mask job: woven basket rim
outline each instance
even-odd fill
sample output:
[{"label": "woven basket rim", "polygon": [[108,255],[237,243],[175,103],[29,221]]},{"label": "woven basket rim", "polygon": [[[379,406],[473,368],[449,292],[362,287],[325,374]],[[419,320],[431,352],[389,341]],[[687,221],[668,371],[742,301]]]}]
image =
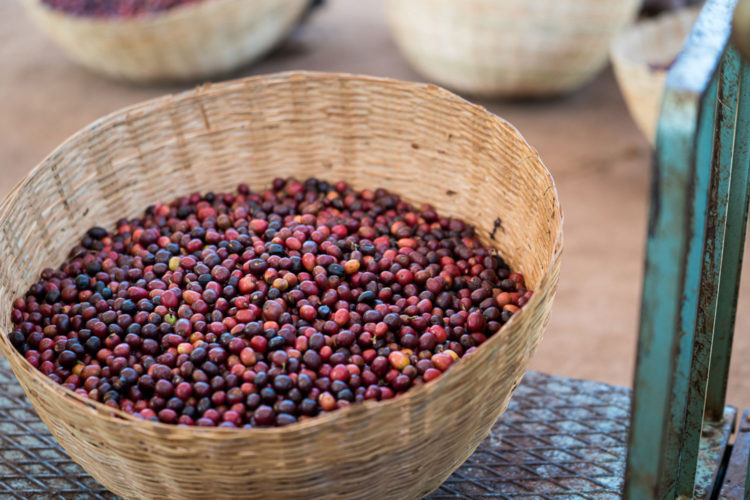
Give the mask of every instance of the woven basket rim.
[{"label": "woven basket rim", "polygon": [[[10,192],[0,203],[0,220],[4,219],[11,204],[25,184],[53,158],[65,151],[67,144],[105,124],[113,123],[120,116],[136,112],[154,113],[167,108],[176,100],[204,95],[215,88],[224,93],[260,82],[270,82],[299,79],[326,82],[348,80],[374,84],[385,83],[400,85],[416,92],[422,89],[427,89],[445,99],[451,99],[485,113],[493,120],[507,127],[519,141],[533,151],[534,155],[523,161],[534,160],[541,166],[548,179],[559,210],[560,226],[555,237],[553,251],[544,264],[544,271],[539,278],[540,285],[547,279],[554,264],[560,258],[563,248],[563,214],[559,201],[558,191],[554,179],[536,150],[526,140],[516,127],[501,117],[474,103],[435,84],[405,81],[396,79],[348,73],[337,73],[310,71],[287,71],[259,75],[218,83],[206,83],[178,93],[172,93],[127,106],[111,112],[85,126],[67,138],[31,170]],[[182,426],[140,419],[123,411],[81,396],[46,377],[37,368],[28,371],[39,382],[63,397],[70,398],[86,406],[91,415],[121,425],[134,425],[153,426],[161,432],[187,431],[199,435],[205,434],[226,439],[234,439],[239,436],[245,437],[251,433],[264,433],[272,435],[282,435],[328,424],[351,414],[363,413],[388,405],[405,405],[407,400],[418,397],[424,393],[427,397],[451,377],[455,378],[473,358],[472,354],[459,358],[448,371],[436,380],[411,389],[396,397],[383,401],[366,401],[282,427],[258,428],[238,428]],[[10,343],[4,329],[0,326],[0,351],[13,360],[22,363],[29,363]],[[509,332],[517,317],[525,316],[526,307],[518,312],[482,345],[477,349],[488,348],[491,343],[496,343]],[[536,303],[542,300],[540,294],[534,293],[528,304]],[[11,296],[1,300],[13,300]]]},{"label": "woven basket rim", "polygon": [[180,5],[161,11],[128,17],[108,16],[99,17],[86,15],[73,15],[62,10],[53,8],[40,0],[20,0],[25,3],[42,9],[49,15],[55,17],[58,21],[74,23],[80,26],[90,26],[106,28],[114,26],[130,27],[139,26],[159,27],[174,22],[197,16],[209,16],[215,10],[234,3],[238,6],[245,6],[251,2],[258,4],[261,0],[203,0],[184,5]]},{"label": "woven basket rim", "polygon": [[[613,40],[610,49],[610,56],[624,61],[628,63],[640,65],[647,65],[651,63],[648,59],[648,54],[631,50],[631,44],[634,39],[643,38],[644,36],[643,30],[651,28],[663,28],[665,24],[673,22],[683,18],[688,19],[692,17],[697,17],[703,7],[699,6],[689,6],[680,8],[675,10],[663,12],[652,18],[640,20],[630,25],[621,31]],[[664,70],[654,69],[653,72],[658,73]]]}]

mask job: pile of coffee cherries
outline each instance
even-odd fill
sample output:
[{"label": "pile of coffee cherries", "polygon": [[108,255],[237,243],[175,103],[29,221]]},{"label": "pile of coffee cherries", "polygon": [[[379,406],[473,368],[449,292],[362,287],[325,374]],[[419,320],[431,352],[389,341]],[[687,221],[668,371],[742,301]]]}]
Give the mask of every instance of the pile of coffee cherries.
[{"label": "pile of coffee cherries", "polygon": [[14,301],[10,341],[26,359],[46,376],[82,396],[142,418],[173,424],[239,427],[280,426],[366,400],[386,400],[441,376],[459,357],[471,353],[502,327],[532,296],[520,274],[512,272],[500,257],[479,242],[473,227],[456,218],[440,217],[431,205],[414,206],[384,189],[356,191],[345,182],[279,179],[266,191],[256,192],[241,184],[235,193],[192,195],[149,207],[141,218],[119,221],[113,233],[97,226],[89,230],[58,270],[46,269],[25,296]]},{"label": "pile of coffee cherries", "polygon": [[103,17],[132,17],[165,11],[180,6],[206,0],[42,0],[44,4],[62,12],[78,16]]}]

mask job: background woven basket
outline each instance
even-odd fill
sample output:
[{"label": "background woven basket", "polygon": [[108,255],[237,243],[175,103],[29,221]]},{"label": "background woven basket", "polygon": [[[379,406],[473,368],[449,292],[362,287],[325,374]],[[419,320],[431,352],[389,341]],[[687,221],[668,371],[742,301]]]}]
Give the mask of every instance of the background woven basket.
[{"label": "background woven basket", "polygon": [[459,2],[454,0],[386,0],[388,19],[396,40],[405,56],[417,70],[438,83],[459,91],[477,95],[496,96],[543,96],[573,90],[594,77],[606,64],[608,48],[614,35],[633,18],[641,0],[468,0]]},{"label": "background woven basket", "polygon": [[[557,286],[562,242],[561,213],[553,180],[536,153],[509,123],[435,86],[347,75],[287,73],[233,81],[143,103],[107,116],[73,136],[48,157],[0,204],[0,243],[5,251],[0,263],[0,346],[41,418],[72,457],[105,486],[127,498],[416,498],[431,492],[473,452],[507,404],[541,338]],[[484,241],[495,246],[536,292],[530,301],[509,323],[471,355],[459,361],[442,377],[392,400],[360,404],[284,428],[238,430],[172,426],[139,420],[82,398],[47,379],[13,350],[7,338],[12,298],[23,293],[45,266],[59,264],[81,233],[94,224],[113,224],[119,217],[138,215],[147,205],[197,190],[229,190],[244,180],[257,189],[267,186],[273,177],[290,175],[349,180],[355,187],[385,186],[413,201],[430,201],[444,214],[461,216],[475,224]],[[503,221],[493,240],[489,236],[498,217]]]},{"label": "background woven basket", "polygon": [[153,15],[124,19],[116,18],[108,19],[73,16],[50,8],[39,0],[22,0],[31,17],[41,29],[63,49],[71,59],[96,72],[117,79],[141,83],[195,80],[230,71],[259,58],[269,51],[288,33],[308,4],[307,0],[212,0],[190,4]]},{"label": "background woven basket", "polygon": [[677,56],[700,11],[699,6],[665,13],[655,18],[642,21],[631,26],[615,38],[611,50],[611,56],[617,80],[631,115],[640,129],[653,145],[655,140],[656,130],[668,68]]}]

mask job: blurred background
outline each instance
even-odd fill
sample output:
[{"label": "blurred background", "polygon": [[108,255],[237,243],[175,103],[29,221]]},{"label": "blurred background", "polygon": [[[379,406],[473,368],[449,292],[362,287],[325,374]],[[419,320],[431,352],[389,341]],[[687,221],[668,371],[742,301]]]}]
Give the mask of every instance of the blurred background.
[{"label": "blurred background", "polygon": [[[273,11],[286,2],[267,2],[267,20],[256,24],[253,40],[244,40],[234,49],[266,47],[258,53],[243,52],[240,69],[222,44],[237,30],[249,30],[239,22],[221,29],[225,40],[203,60],[183,63],[181,54],[146,62],[141,54],[155,51],[167,55],[171,43],[185,38],[213,50],[217,41],[201,41],[202,32],[213,29],[207,15],[205,24],[186,34],[172,33],[163,41],[142,32],[137,37],[149,46],[125,45],[126,55],[139,54],[135,63],[107,53],[117,41],[101,35],[100,24],[109,22],[109,31],[121,30],[116,21],[54,11],[37,0],[0,1],[0,195],[5,196],[21,178],[67,137],[99,117],[125,106],[168,93],[191,89],[198,83],[294,69],[356,73],[443,84],[513,123],[539,153],[556,180],[565,217],[565,249],[559,290],[548,332],[531,365],[538,371],[631,386],[635,358],[653,133],[664,74],[676,55],[695,15],[677,0],[649,2],[636,25],[631,25],[641,0],[549,2],[547,20],[508,23],[509,14],[491,10],[467,12],[464,2],[436,2],[426,9],[422,0],[327,0],[297,21],[308,6],[299,0],[290,15]],[[750,273],[746,272],[742,284],[728,396],[729,404],[750,406],[750,335]],[[219,77],[185,73],[185,67],[221,72]],[[509,18],[520,20],[528,0],[520,0]],[[130,12],[120,12],[124,25],[135,22]],[[67,4],[85,10],[86,0]],[[228,0],[205,0],[204,5],[224,3]],[[554,19],[567,21],[568,25],[551,26]],[[160,25],[143,28],[165,33]],[[83,66],[98,68],[108,79]],[[586,11],[586,4],[600,4]]]}]

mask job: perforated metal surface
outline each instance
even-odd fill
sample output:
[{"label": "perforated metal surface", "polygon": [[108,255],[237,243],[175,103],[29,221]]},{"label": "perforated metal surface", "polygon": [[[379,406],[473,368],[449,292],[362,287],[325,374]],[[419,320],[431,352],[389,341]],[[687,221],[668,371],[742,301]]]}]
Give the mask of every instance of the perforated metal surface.
[{"label": "perforated metal surface", "polygon": [[0,499],[38,498],[53,499],[101,499],[116,498],[81,469],[56,442],[29,403],[4,359],[0,359]]},{"label": "perforated metal surface", "polygon": [[[470,459],[429,498],[436,499],[455,498],[596,499],[620,498],[625,465],[627,428],[629,416],[630,390],[588,381],[582,381],[528,372],[504,414],[495,425],[490,436],[480,446]],[[115,498],[74,463],[52,437],[29,403],[4,360],[0,360],[0,500],[24,498],[106,499]]]},{"label": "perforated metal surface", "polygon": [[594,382],[569,379],[528,371],[505,412],[495,425],[490,436],[465,463],[430,498],[509,498],[539,499],[620,498],[623,486],[630,401],[630,390]]}]

